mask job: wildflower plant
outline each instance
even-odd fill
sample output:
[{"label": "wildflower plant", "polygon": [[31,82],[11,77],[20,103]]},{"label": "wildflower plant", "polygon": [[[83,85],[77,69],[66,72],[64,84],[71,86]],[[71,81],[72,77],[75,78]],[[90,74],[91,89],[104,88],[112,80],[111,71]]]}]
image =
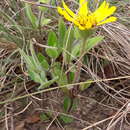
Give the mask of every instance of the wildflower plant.
[{"label": "wildflower plant", "polygon": [[[63,7],[64,8],[62,8],[58,6],[57,9],[58,13],[63,16],[66,20],[73,23],[78,29],[80,36],[81,40],[81,44],[79,45],[77,49],[80,48],[79,53],[79,60],[77,64],[77,71],[75,72],[75,76],[73,82],[74,83],[78,82],[79,81],[80,73],[82,66],[82,62],[83,58],[82,58],[88,50],[85,48],[89,48],[90,49],[94,47],[98,42],[99,39],[99,41],[103,39],[103,37],[97,37],[93,40],[92,35],[95,31],[94,28],[102,25],[107,23],[114,22],[118,19],[117,18],[110,15],[113,15],[116,10],[116,8],[115,6],[111,6],[110,8],[110,4],[107,2],[106,1],[102,2],[100,6],[93,12],[89,9],[88,4],[89,6],[88,0],[79,0],[79,8],[77,12],[75,13],[70,9],[69,8],[64,1],[62,1]],[[93,41],[93,42],[89,42],[89,41]]]},{"label": "wildflower plant", "polygon": [[[114,22],[118,19],[114,16],[110,16],[116,11],[116,7],[114,6],[110,6],[108,2],[104,1],[94,12],[91,11],[88,6],[89,4],[87,0],[79,0],[79,8],[77,12],[75,13],[71,10],[69,8],[64,1],[62,1],[63,7],[64,8],[62,8],[58,6],[57,9],[58,13],[61,15],[67,20],[75,25],[75,27],[72,26],[67,29],[67,28],[63,20],[60,18],[58,26],[58,33],[54,32],[53,30],[49,31],[48,35],[47,46],[48,46],[45,50],[46,55],[48,55],[47,61],[44,55],[40,54],[40,59],[45,59],[39,61],[39,55],[35,56],[35,59],[40,66],[44,66],[43,67],[43,71],[41,75],[41,71],[32,70],[28,69],[29,73],[33,80],[41,84],[40,89],[47,87],[51,84],[55,82],[60,86],[65,85],[69,83],[74,83],[79,82],[80,76],[83,60],[83,56],[90,50],[100,42],[102,41],[104,37],[102,36],[94,36],[95,28],[106,23]],[[73,93],[73,88],[77,88],[72,86],[68,88],[67,87],[62,89],[66,94],[72,97]],[[38,23],[34,20],[33,22],[33,17],[34,17],[33,13],[31,12],[29,7],[27,8],[26,9],[28,18],[32,18],[30,21],[32,21],[32,23]],[[77,59],[79,56],[79,60],[76,63],[76,65],[74,69],[66,73],[65,71],[69,68],[69,66],[73,64],[73,60]],[[35,62],[30,59],[30,56],[28,59],[25,53],[20,53],[25,57],[26,61],[29,66],[33,64],[33,63],[29,65],[28,63],[27,59],[31,62]],[[49,71],[52,80],[48,80],[46,75]],[[62,62],[57,60],[61,56],[63,60],[63,65]],[[43,11],[47,11],[46,10],[45,8],[39,7],[39,9]],[[85,90],[84,89],[85,86],[81,86],[81,90]],[[47,70],[44,68],[45,66],[45,62],[47,65]],[[78,44],[75,44],[75,41],[78,41]],[[40,0],[40,2],[44,2],[44,0]],[[33,58],[34,53],[31,53]],[[49,66],[48,60],[51,64]],[[33,47],[31,45],[31,51]],[[44,61],[44,65],[40,65],[43,64],[43,60]],[[34,67],[35,69],[40,67]],[[65,67],[67,69],[64,69],[64,65]],[[89,82],[90,84],[90,80],[89,78]],[[39,68],[42,69],[42,67]],[[32,67],[27,67],[30,68]]]},{"label": "wildflower plant", "polygon": [[[82,70],[83,59],[84,55],[93,48],[99,43],[103,40],[104,36],[94,36],[95,30],[100,26],[107,23],[114,22],[118,19],[117,18],[110,15],[113,15],[116,10],[116,6],[110,6],[108,2],[104,1],[94,12],[91,11],[88,6],[89,4],[87,0],[79,0],[79,7],[78,11],[74,13],[73,11],[69,9],[69,8],[64,1],[62,1],[63,7],[63,8],[59,7],[59,6],[56,8],[59,14],[65,18],[65,19],[70,22],[74,24],[73,25],[67,28],[66,24],[65,23],[62,18],[59,18],[59,22],[57,31],[56,33],[53,29],[49,30],[46,47],[44,50],[45,55],[41,53],[39,54],[35,53],[34,48],[31,44],[30,48],[31,56],[28,56],[29,52],[27,55],[23,50],[19,50],[26,63],[29,76],[32,77],[30,78],[41,85],[37,88],[40,89],[44,89],[55,83],[62,88],[63,92],[67,95],[64,100],[64,109],[66,113],[70,111],[73,106],[73,100],[75,96],[74,90],[78,88],[77,92],[82,91],[90,86],[93,81],[91,79],[87,79],[88,83],[80,86],[68,85],[69,84],[74,84],[78,82],[79,82],[80,78],[81,68]],[[37,22],[38,20],[32,12],[30,8],[30,7],[27,6],[26,10],[28,18],[29,18],[34,28],[37,29],[38,27]],[[44,12],[47,9],[39,7],[39,9]],[[80,60],[77,60],[76,64],[73,64],[73,61],[76,61],[77,57]],[[45,0],[39,0],[41,1],[39,2],[43,1]],[[74,69],[69,69],[71,67]],[[65,85],[68,87],[63,87]],[[47,24],[49,24],[48,21]],[[49,79],[48,77],[49,74]]]}]

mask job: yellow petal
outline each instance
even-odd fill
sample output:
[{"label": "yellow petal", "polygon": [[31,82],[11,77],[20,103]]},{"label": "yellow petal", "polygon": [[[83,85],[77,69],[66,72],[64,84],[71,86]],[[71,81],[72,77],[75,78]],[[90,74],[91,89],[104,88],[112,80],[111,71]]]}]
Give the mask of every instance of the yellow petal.
[{"label": "yellow petal", "polygon": [[85,26],[84,28],[77,20],[73,20],[73,23],[81,30],[85,30]]},{"label": "yellow petal", "polygon": [[107,10],[109,7],[109,3],[106,2],[104,9]]},{"label": "yellow petal", "polygon": [[75,20],[69,15],[68,14],[65,10],[63,15],[65,18],[65,19],[71,22],[73,22]]},{"label": "yellow petal", "polygon": [[74,11],[71,11],[65,3],[63,0],[62,4],[63,2],[63,6],[66,11],[70,16],[74,17],[76,15],[72,12]]},{"label": "yellow petal", "polygon": [[79,0],[80,7],[81,6],[83,5],[81,4],[85,4],[83,3],[88,1],[85,0]]},{"label": "yellow petal", "polygon": [[118,19],[115,17],[110,17],[105,20],[97,24],[98,25],[106,24],[107,23],[114,22]]},{"label": "yellow petal", "polygon": [[100,8],[96,10],[93,14],[95,16],[97,23],[100,22],[105,19],[111,15],[115,12],[116,8],[117,7],[113,6],[109,8],[109,3],[106,3],[101,5],[102,7],[103,8],[98,7]]},{"label": "yellow petal", "polygon": [[95,16],[97,22],[99,22],[103,20],[106,13],[106,11],[104,10],[106,6],[106,1],[104,1],[101,5],[93,14],[93,16]]},{"label": "yellow petal", "polygon": [[88,4],[87,0],[80,0],[79,10],[78,15],[80,15],[87,16],[89,11],[88,8]]},{"label": "yellow petal", "polygon": [[111,7],[107,9],[104,9],[104,13],[101,14],[103,15],[99,18],[102,19],[100,21],[104,20],[105,19],[111,15],[116,11],[116,7],[114,6]]},{"label": "yellow petal", "polygon": [[104,9],[105,5],[106,7],[106,2],[105,0],[95,12],[97,11],[97,12],[103,9]]},{"label": "yellow petal", "polygon": [[85,30],[86,28],[80,25],[78,26],[80,30]]},{"label": "yellow petal", "polygon": [[116,11],[116,7],[114,6],[113,6],[107,10],[107,17],[111,15]]},{"label": "yellow petal", "polygon": [[61,7],[57,7],[57,10],[60,15],[63,15],[63,9]]},{"label": "yellow petal", "polygon": [[103,13],[104,13],[104,9],[108,8],[109,6],[108,2],[107,4],[106,1],[104,1],[100,6],[98,9],[96,9],[94,13],[96,14]]},{"label": "yellow petal", "polygon": [[75,21],[74,20],[67,12],[60,7],[57,7],[57,10],[59,14],[64,16],[65,19],[71,22]]}]

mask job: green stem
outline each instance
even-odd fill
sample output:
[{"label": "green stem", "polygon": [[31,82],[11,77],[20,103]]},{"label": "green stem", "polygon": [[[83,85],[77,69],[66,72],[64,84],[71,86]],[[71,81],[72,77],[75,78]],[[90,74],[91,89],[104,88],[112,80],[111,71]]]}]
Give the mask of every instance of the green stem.
[{"label": "green stem", "polygon": [[[85,37],[84,36],[82,41],[84,42],[81,44],[80,52],[80,56],[78,61],[77,62],[77,69],[75,73],[75,77],[74,78],[73,83],[75,83],[79,82],[81,70],[82,66],[83,58],[85,51],[85,46],[87,38]],[[70,91],[71,103],[70,107],[68,111],[71,111],[74,101],[75,97],[76,97],[79,90],[78,85],[74,86],[73,87]]]},{"label": "green stem", "polygon": [[39,16],[38,26],[39,30],[39,33],[42,37],[42,31],[41,26],[42,18],[44,15],[42,11],[40,11]]},{"label": "green stem", "polygon": [[77,83],[79,81],[80,77],[81,68],[82,68],[83,57],[85,50],[86,38],[83,38],[83,43],[81,44],[80,55],[79,60],[77,62],[77,71],[75,72],[74,83]]}]

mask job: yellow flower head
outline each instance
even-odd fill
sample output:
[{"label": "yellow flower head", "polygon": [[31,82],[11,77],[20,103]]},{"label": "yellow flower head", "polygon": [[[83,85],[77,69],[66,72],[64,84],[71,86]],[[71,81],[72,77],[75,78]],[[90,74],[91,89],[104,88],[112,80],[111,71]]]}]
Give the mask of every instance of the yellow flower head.
[{"label": "yellow flower head", "polygon": [[68,7],[63,0],[63,3],[62,1],[64,9],[60,8],[62,7],[57,7],[58,12],[59,14],[64,16],[66,20],[67,20],[74,23],[75,25],[79,27],[80,30],[83,30],[90,29],[95,26],[98,26],[103,24],[112,22],[116,21],[117,18],[113,16],[110,16],[115,12],[116,8],[115,6],[109,7],[109,3],[108,3],[105,1],[102,3],[100,7],[96,10],[94,11],[96,12],[91,12],[88,8],[88,4],[87,0],[80,0],[79,5],[79,9],[77,13],[76,14],[68,8]]}]

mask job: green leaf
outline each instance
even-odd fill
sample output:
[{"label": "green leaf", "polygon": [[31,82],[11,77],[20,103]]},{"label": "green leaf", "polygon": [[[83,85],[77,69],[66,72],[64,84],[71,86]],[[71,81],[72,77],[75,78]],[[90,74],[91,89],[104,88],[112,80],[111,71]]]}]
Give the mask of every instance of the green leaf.
[{"label": "green leaf", "polygon": [[73,118],[66,115],[60,115],[59,118],[61,120],[65,123],[68,124],[66,123],[71,123],[75,120]]},{"label": "green leaf", "polygon": [[36,67],[33,60],[31,56],[26,55],[26,53],[21,49],[19,49],[20,51],[21,56],[23,57],[26,63],[28,69],[32,70],[33,72],[36,68]]},{"label": "green leaf", "polygon": [[46,52],[48,56],[54,59],[56,59],[59,55],[58,51],[55,49],[50,48],[46,48]]},{"label": "green leaf", "polygon": [[71,109],[71,111],[75,111],[78,107],[78,101],[77,100],[79,99],[75,98],[77,99],[74,99]]},{"label": "green leaf", "polygon": [[26,14],[34,29],[35,28],[36,30],[37,26],[37,19],[35,15],[33,13],[31,9],[31,6],[27,3],[25,3],[25,8]]},{"label": "green leaf", "polygon": [[42,89],[48,87],[52,84],[58,80],[58,76],[56,76],[51,80],[47,81],[49,80],[47,79],[45,71],[44,72],[43,67],[48,70],[49,69],[49,65],[48,62],[47,62],[45,57],[40,53],[39,53],[37,57],[33,48],[33,46],[34,45],[30,44],[30,52],[31,56],[27,55],[22,49],[18,49],[20,50],[20,54],[24,57],[25,63],[26,63],[29,75],[31,78],[31,79],[40,84],[40,85],[38,89]]},{"label": "green leaf", "polygon": [[63,107],[65,112],[69,112],[68,111],[71,105],[71,98],[67,96],[64,98]]},{"label": "green leaf", "polygon": [[[56,81],[59,86],[65,85],[69,83],[68,82],[66,74],[65,75],[64,70],[63,72],[61,66],[59,62],[55,62],[53,66],[52,72],[51,72],[53,77],[58,77],[57,81]],[[67,87],[62,88],[62,90],[66,93],[67,94],[68,94],[68,90],[69,91]]]},{"label": "green leaf", "polygon": [[80,48],[80,43],[77,43],[77,44],[73,46],[71,54],[72,56],[71,55],[71,60],[75,59],[79,56]]},{"label": "green leaf", "polygon": [[58,28],[58,46],[62,48],[64,45],[63,46],[64,42],[65,34],[67,30],[64,22],[61,18],[59,21]]},{"label": "green leaf", "polygon": [[57,37],[55,32],[51,31],[50,31],[48,35],[48,39],[47,44],[49,46],[56,47],[58,43]]},{"label": "green leaf", "polygon": [[41,79],[42,79],[43,82],[40,83],[43,83],[47,81],[47,80],[45,72],[41,70],[40,74],[39,74]]},{"label": "green leaf", "polygon": [[74,76],[75,72],[70,72],[69,75],[69,80],[71,84],[74,79]]},{"label": "green leaf", "polygon": [[[55,33],[56,32],[51,31],[50,33],[49,31],[48,38],[47,45],[51,47],[57,47],[58,43],[57,37]],[[46,52],[49,57],[56,59],[57,58],[59,54],[57,49],[55,48],[46,48]]]},{"label": "green leaf", "polygon": [[42,81],[42,80],[39,74],[33,71],[34,70],[29,70],[28,73],[32,80],[33,80],[38,83],[41,83]]},{"label": "green leaf", "polygon": [[43,69],[39,61],[34,49],[33,44],[30,44],[30,52],[35,65],[37,71],[40,72],[41,72],[42,68]]},{"label": "green leaf", "polygon": [[[45,4],[49,4],[50,0],[40,0],[37,2]],[[42,12],[49,10],[47,9],[49,8],[40,6],[38,8],[42,11],[44,11]]]},{"label": "green leaf", "polygon": [[100,42],[104,39],[104,36],[98,36],[94,37],[88,40],[86,44],[86,50],[87,52],[93,48]]},{"label": "green leaf", "polygon": [[38,83],[42,84],[46,82],[47,80],[46,75],[43,69],[42,68],[42,67],[37,57],[33,48],[32,44],[30,44],[30,48],[31,56],[27,55],[22,49],[18,49],[20,50],[20,53],[23,57],[27,66],[27,68],[29,75],[31,78],[33,80]]},{"label": "green leaf", "polygon": [[40,119],[43,121],[48,121],[49,119],[49,118],[46,113],[41,113],[40,115]]},{"label": "green leaf", "polygon": [[42,26],[46,25],[50,23],[51,19],[43,18],[42,21]]},{"label": "green leaf", "polygon": [[89,88],[93,81],[93,80],[90,79],[86,81],[88,83],[82,84],[80,86],[80,90],[83,91],[88,88]]},{"label": "green leaf", "polygon": [[44,56],[40,53],[39,52],[37,56],[40,63],[43,68],[43,69],[48,70],[49,69],[49,65],[47,61],[45,56]]},{"label": "green leaf", "polygon": [[58,76],[59,78],[57,81],[57,82],[60,86],[68,84],[67,78],[66,75],[62,70],[61,66],[58,66],[60,65],[56,62],[54,65],[53,72],[52,71],[53,77],[54,77]]},{"label": "green leaf", "polygon": [[[89,51],[102,41],[104,37],[102,36],[97,36],[92,38],[91,38],[87,40],[85,48],[87,53]],[[82,43],[81,42],[83,41],[80,41],[80,42],[73,46],[71,54],[72,56],[71,55],[71,60],[72,60],[78,57],[80,52],[80,47]]]},{"label": "green leaf", "polygon": [[50,3],[52,6],[57,6],[57,1],[55,0],[51,0]]},{"label": "green leaf", "polygon": [[56,77],[51,80],[45,82],[41,84],[38,88],[38,89],[42,89],[48,87],[52,84],[57,81],[58,77]]},{"label": "green leaf", "polygon": [[81,36],[80,37],[79,29],[76,27],[74,27],[74,35],[77,40],[79,40]]}]

